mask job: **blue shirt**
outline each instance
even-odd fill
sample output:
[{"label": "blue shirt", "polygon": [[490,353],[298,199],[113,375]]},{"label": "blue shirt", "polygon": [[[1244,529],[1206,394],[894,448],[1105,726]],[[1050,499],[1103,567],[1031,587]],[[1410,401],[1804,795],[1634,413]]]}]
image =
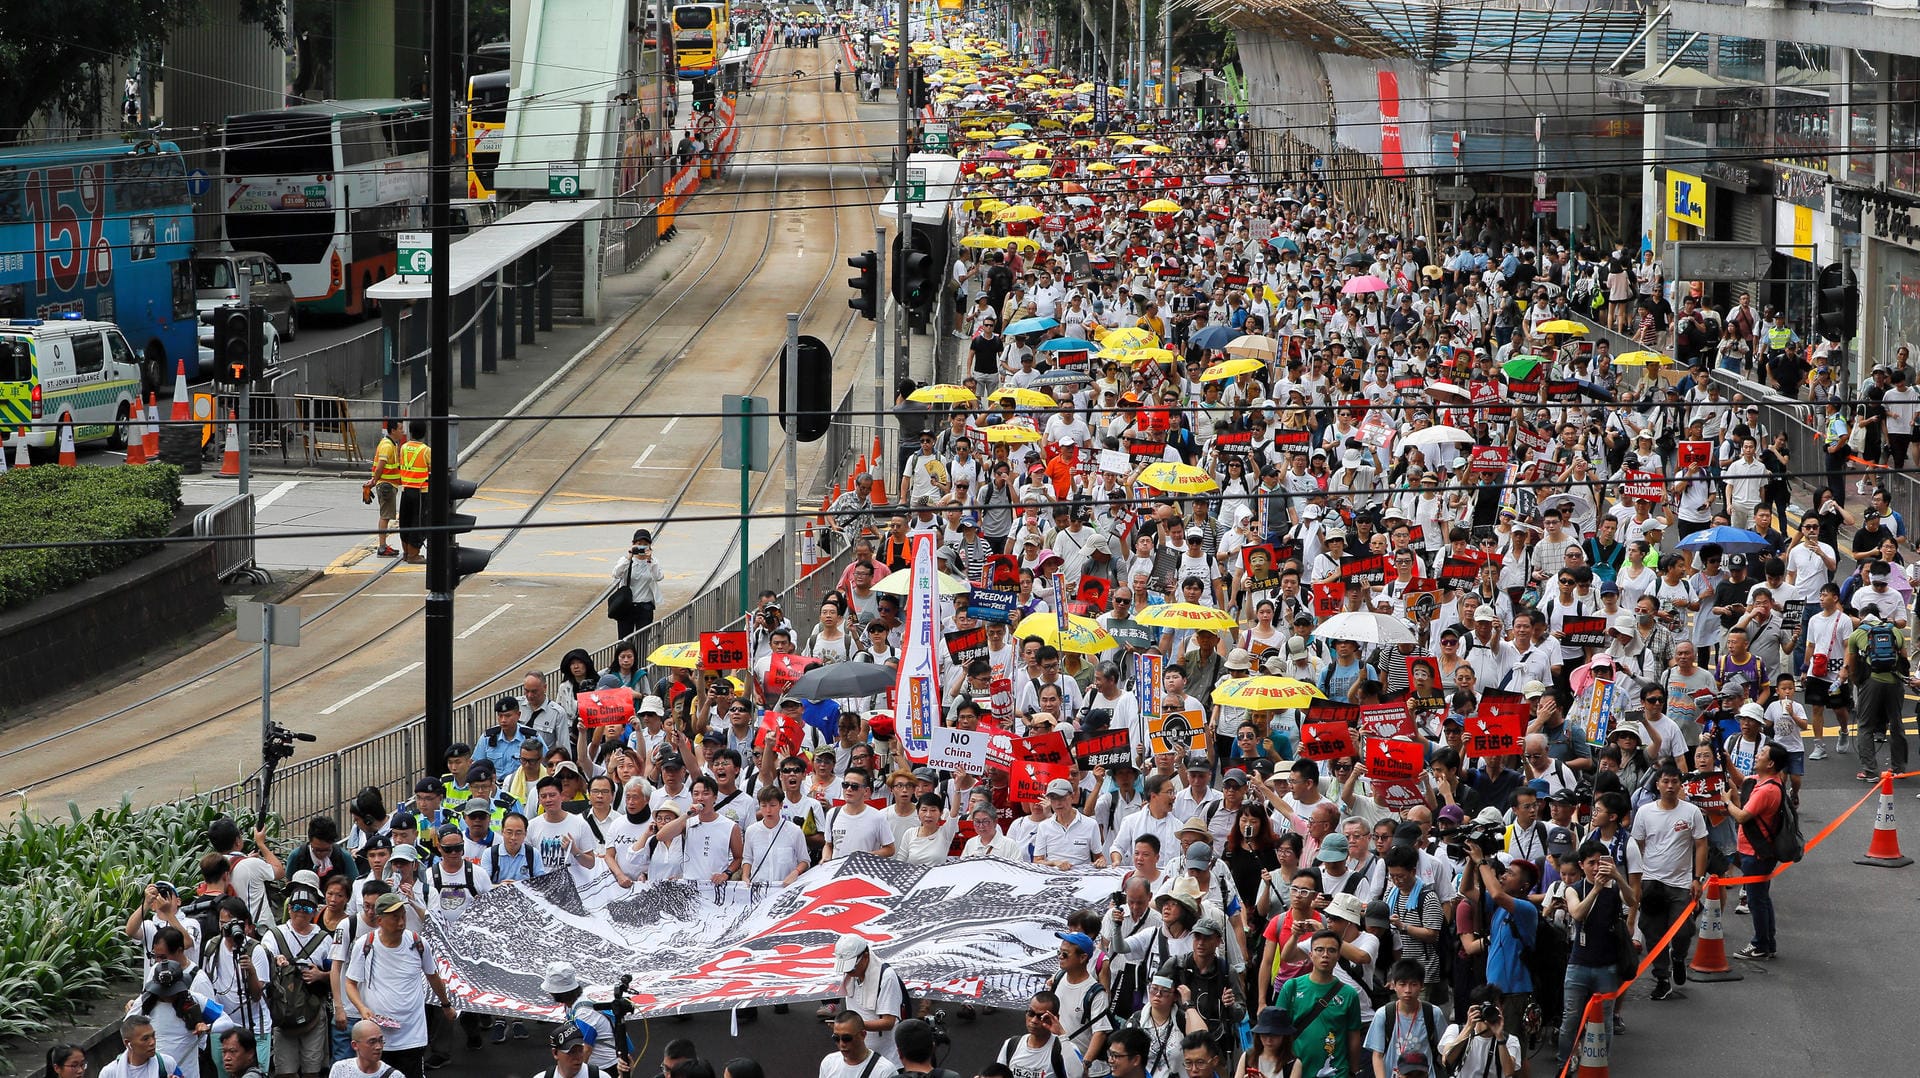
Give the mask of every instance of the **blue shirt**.
[{"label": "blue shirt", "polygon": [[[1537,908],[1522,897],[1514,897],[1511,911],[1494,904],[1488,942],[1487,981],[1500,989],[1503,994],[1530,992],[1533,987],[1529,973],[1523,961],[1523,949],[1534,941],[1539,916]],[[1517,929],[1519,938],[1514,937]]]},{"label": "blue shirt", "polygon": [[503,781],[520,768],[519,753],[528,736],[524,727],[519,727],[511,737],[497,729],[482,735],[474,747],[473,760],[486,761],[493,766],[496,778]]}]

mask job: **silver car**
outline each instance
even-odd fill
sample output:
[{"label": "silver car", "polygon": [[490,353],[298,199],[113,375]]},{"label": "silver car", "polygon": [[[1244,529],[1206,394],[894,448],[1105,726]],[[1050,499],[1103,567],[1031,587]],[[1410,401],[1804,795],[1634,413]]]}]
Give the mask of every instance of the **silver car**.
[{"label": "silver car", "polygon": [[[289,284],[290,277],[267,255],[249,250],[196,256],[194,264],[196,307],[202,313],[227,305],[248,302],[259,304],[267,310],[269,320],[280,338],[291,341],[297,332],[294,294]],[[210,329],[203,326],[202,336],[211,337]]]}]

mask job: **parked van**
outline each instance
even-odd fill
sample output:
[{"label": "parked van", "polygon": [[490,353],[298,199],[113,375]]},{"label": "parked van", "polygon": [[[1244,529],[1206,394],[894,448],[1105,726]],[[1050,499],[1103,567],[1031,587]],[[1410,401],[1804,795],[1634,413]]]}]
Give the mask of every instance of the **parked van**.
[{"label": "parked van", "polygon": [[57,421],[64,410],[73,413],[75,441],[106,441],[115,448],[125,445],[131,415],[141,392],[139,360],[116,325],[105,322],[63,318],[0,320],[0,420],[7,446],[17,445],[27,424],[35,424],[24,436],[32,449],[48,449],[58,446]]}]

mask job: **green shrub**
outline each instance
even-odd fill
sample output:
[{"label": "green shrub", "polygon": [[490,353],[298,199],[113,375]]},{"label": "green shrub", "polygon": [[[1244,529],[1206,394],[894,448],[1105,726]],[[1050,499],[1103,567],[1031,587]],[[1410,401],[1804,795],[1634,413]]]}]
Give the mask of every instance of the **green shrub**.
[{"label": "green shrub", "polygon": [[[161,463],[135,467],[37,467],[0,473],[0,544],[161,538],[167,534],[180,503],[179,468]],[[125,565],[157,548],[150,543],[118,546],[0,550],[0,609],[18,606]]]},{"label": "green shrub", "polygon": [[66,817],[36,822],[24,805],[15,820],[0,830],[0,1041],[44,1036],[55,1022],[69,1018],[81,1003],[104,996],[115,982],[136,975],[141,963],[140,949],[123,931],[128,916],[141,901],[145,883],[158,879],[173,881],[185,890],[199,881],[198,860],[206,850],[205,828],[224,812],[203,799],[137,810],[127,803],[85,815],[70,801]]}]

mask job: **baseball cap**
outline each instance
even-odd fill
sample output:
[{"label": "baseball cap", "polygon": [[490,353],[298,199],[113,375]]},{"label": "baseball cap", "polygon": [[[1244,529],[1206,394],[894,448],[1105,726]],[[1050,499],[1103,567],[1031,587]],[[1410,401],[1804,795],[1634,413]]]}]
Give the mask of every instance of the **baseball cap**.
[{"label": "baseball cap", "polygon": [[1203,935],[1223,939],[1226,929],[1224,922],[1216,916],[1209,914],[1199,919],[1191,930],[1192,934],[1198,936]]},{"label": "baseball cap", "polygon": [[1080,950],[1084,955],[1092,956],[1096,948],[1093,941],[1087,934],[1079,932],[1055,932],[1056,937]]},{"label": "baseball cap", "polygon": [[1248,775],[1246,771],[1238,767],[1229,769],[1222,777],[1221,782],[1222,787],[1231,786],[1244,786],[1248,784]]},{"label": "baseball cap", "polygon": [[414,844],[409,842],[395,843],[391,860],[396,861],[418,861],[418,853]]},{"label": "baseball cap", "polygon": [[555,1051],[565,1052],[587,1047],[587,1041],[583,1031],[577,1022],[570,1020],[554,1030],[549,1039],[550,1048]]},{"label": "baseball cap", "polygon": [[461,815],[467,817],[478,815],[491,817],[492,807],[487,800],[480,798],[471,798],[462,805]]},{"label": "baseball cap", "polygon": [[1210,869],[1215,862],[1215,853],[1210,843],[1203,841],[1192,844],[1185,853],[1183,860],[1184,866],[1189,869]]},{"label": "baseball cap", "polygon": [[865,939],[856,935],[843,935],[835,942],[834,951],[833,976],[844,977],[849,975],[861,957],[869,952],[871,944]]},{"label": "baseball cap", "polygon": [[1184,760],[1184,770],[1188,772],[1201,771],[1211,772],[1211,763],[1204,755],[1196,754],[1191,754]]},{"label": "baseball cap", "polygon": [[375,902],[375,913],[380,914],[389,913],[404,910],[406,906],[406,898],[396,893],[390,892],[378,896]]},{"label": "baseball cap", "polygon": [[1073,792],[1073,785],[1066,779],[1054,779],[1048,783],[1045,791],[1046,797],[1070,797]]},{"label": "baseball cap", "polygon": [[1536,679],[1525,683],[1522,692],[1523,698],[1530,700],[1535,699],[1543,695],[1545,691],[1545,687],[1543,683]]},{"label": "baseball cap", "polygon": [[1363,926],[1366,916],[1366,903],[1352,893],[1341,893],[1333,896],[1325,910],[1328,915],[1347,922],[1358,927]]},{"label": "baseball cap", "polygon": [[1463,809],[1457,804],[1449,804],[1442,807],[1437,815],[1437,820],[1457,823],[1464,822],[1466,817]]},{"label": "baseball cap", "polygon": [[1573,852],[1575,847],[1573,834],[1569,829],[1562,827],[1554,827],[1547,830],[1546,846],[1547,852],[1554,857]]}]

